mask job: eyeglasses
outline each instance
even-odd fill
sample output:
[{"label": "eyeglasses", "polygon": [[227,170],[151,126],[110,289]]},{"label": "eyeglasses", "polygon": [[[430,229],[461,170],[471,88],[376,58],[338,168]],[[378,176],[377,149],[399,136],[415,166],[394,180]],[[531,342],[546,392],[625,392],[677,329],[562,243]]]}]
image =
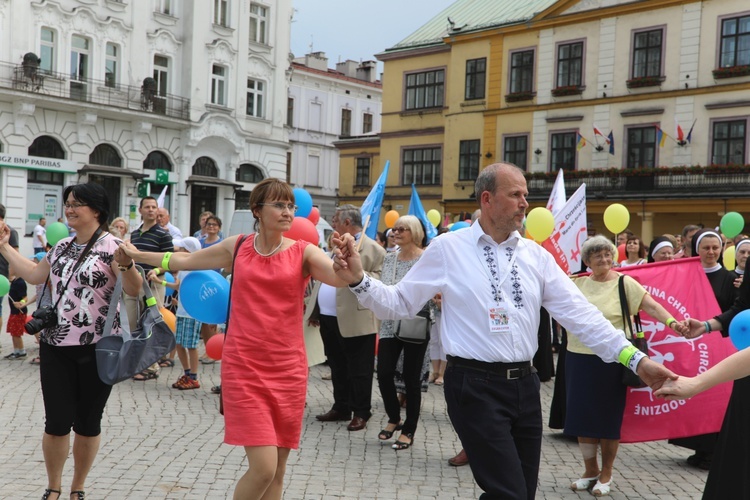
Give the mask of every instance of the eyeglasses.
[{"label": "eyeglasses", "polygon": [[286,209],[293,213],[297,212],[298,206],[292,203],[275,202],[277,203],[259,203],[260,206],[269,206],[273,207],[282,212]]},{"label": "eyeglasses", "polygon": [[399,233],[403,232],[410,231],[410,229],[405,227],[393,227],[392,230],[393,233]]},{"label": "eyeglasses", "polygon": [[216,223],[208,223],[207,222],[206,227],[218,227],[220,226]]},{"label": "eyeglasses", "polygon": [[67,209],[71,209],[75,210],[79,208],[88,206],[87,204],[65,203],[63,207]]}]

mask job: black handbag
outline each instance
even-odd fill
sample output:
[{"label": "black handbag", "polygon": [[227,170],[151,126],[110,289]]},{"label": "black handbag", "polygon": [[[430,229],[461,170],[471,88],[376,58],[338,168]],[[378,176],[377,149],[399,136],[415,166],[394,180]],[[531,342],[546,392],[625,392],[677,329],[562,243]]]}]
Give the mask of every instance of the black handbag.
[{"label": "black handbag", "polygon": [[[628,334],[627,331],[629,328],[630,334],[629,341],[638,349],[648,355],[648,343],[643,333],[641,320],[638,312],[631,318],[630,312],[624,285],[624,277],[622,274],[618,280],[619,297],[624,324],[626,328],[626,338]],[[645,387],[646,385],[637,374],[627,367],[623,367],[622,382],[625,386],[639,388]]]}]

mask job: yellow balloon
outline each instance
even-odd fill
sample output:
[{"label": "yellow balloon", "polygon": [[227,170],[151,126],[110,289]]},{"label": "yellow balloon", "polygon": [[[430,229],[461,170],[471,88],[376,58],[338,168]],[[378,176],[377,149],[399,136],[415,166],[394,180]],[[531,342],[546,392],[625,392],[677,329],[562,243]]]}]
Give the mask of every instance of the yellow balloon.
[{"label": "yellow balloon", "polygon": [[735,250],[735,246],[729,246],[724,252],[723,256],[723,260],[724,266],[727,270],[732,271],[735,269],[736,265]]},{"label": "yellow balloon", "polygon": [[384,219],[386,227],[391,228],[396,222],[400,216],[400,214],[395,210],[390,210],[385,214],[385,218]]},{"label": "yellow balloon", "polygon": [[546,240],[553,233],[555,222],[554,217],[550,211],[543,207],[537,207],[530,211],[526,219],[526,225],[527,233],[536,241],[540,242]]},{"label": "yellow balloon", "polygon": [[427,217],[430,222],[433,226],[438,227],[441,221],[441,215],[439,211],[435,209],[432,209],[427,212]]},{"label": "yellow balloon", "polygon": [[628,209],[620,203],[615,203],[606,208],[603,216],[605,225],[607,229],[616,235],[626,229],[630,220],[630,215]]}]

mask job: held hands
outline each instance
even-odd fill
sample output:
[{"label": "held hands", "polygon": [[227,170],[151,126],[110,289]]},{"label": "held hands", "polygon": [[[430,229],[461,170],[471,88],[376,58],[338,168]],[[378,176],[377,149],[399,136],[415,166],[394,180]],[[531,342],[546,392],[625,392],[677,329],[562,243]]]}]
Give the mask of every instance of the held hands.
[{"label": "held hands", "polygon": [[354,285],[363,279],[364,275],[360,258],[357,248],[357,244],[353,236],[347,233],[343,235],[334,232],[332,240],[334,246],[333,253],[334,257],[333,268],[337,275],[341,280]]},{"label": "held hands", "polygon": [[133,259],[130,255],[123,250],[124,242],[116,249],[114,253],[114,257],[118,265],[125,266],[129,265]]},{"label": "held hands", "polygon": [[129,241],[120,244],[117,251],[116,251],[115,255],[117,258],[117,252],[122,252],[126,257],[122,257],[127,261],[122,265],[127,265],[130,261],[130,259],[134,259],[138,253],[138,249]]},{"label": "held hands", "polygon": [[696,378],[686,377],[681,376],[675,380],[668,380],[657,390],[653,393],[656,397],[663,398],[667,400],[677,400],[690,398],[700,392]]},{"label": "held hands", "polygon": [[676,332],[682,336],[685,336],[688,332],[689,334],[689,327],[683,322],[673,321],[671,324],[671,328]]},{"label": "held hands", "polygon": [[153,269],[149,271],[148,270],[147,276],[146,276],[148,280],[153,282],[160,283],[165,279],[161,276],[156,273],[154,269]]},{"label": "held hands", "polygon": [[11,234],[11,230],[9,226],[7,224],[3,223],[2,224],[2,228],[0,228],[0,247],[5,245],[9,242]]},{"label": "held hands", "polygon": [[698,337],[706,332],[704,323],[694,318],[689,318],[680,323],[688,330],[684,333],[682,333],[684,337],[688,339],[692,339]]},{"label": "held hands", "polygon": [[637,369],[637,373],[642,380],[653,390],[661,388],[663,384],[670,380],[676,380],[678,376],[663,365],[655,362],[648,358],[643,358],[639,363]]}]

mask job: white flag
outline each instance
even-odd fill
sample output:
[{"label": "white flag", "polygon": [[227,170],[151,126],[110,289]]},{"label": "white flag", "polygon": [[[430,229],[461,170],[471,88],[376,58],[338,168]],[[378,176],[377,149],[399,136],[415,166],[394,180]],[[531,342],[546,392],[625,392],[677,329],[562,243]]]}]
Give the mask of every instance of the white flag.
[{"label": "white flag", "polygon": [[580,271],[582,263],[581,254],[581,246],[588,236],[587,225],[586,194],[586,185],[582,184],[565,204],[555,217],[555,228],[551,236],[541,244],[555,257],[558,264],[566,273],[571,274]]},{"label": "white flag", "polygon": [[168,185],[165,185],[161,193],[157,199],[158,208],[163,208],[164,206],[165,198],[168,187]]},{"label": "white flag", "polygon": [[558,174],[548,201],[546,208],[555,216],[559,213],[566,201],[566,194],[563,175],[563,169],[559,169]]}]

